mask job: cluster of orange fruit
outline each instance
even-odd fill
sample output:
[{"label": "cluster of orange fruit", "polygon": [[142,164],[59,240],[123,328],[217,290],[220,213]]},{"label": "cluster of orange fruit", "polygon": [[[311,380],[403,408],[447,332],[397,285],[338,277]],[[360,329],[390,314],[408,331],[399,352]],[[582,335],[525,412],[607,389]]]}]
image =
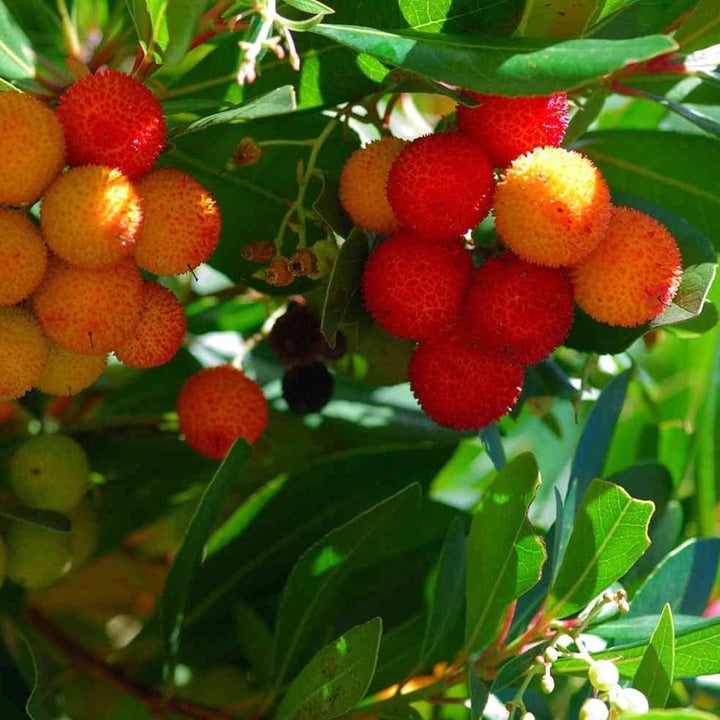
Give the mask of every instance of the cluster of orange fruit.
[{"label": "cluster of orange fruit", "polygon": [[196,180],[178,169],[153,167],[166,142],[166,127],[161,105],[146,85],[124,73],[108,70],[85,76],[65,89],[55,110],[25,93],[9,92],[0,93],[0,318],[0,398],[18,398],[33,387],[54,395],[74,395],[87,387],[103,373],[108,352],[132,367],[152,367],[169,361],[179,349],[187,328],[184,307],[172,292],[155,280],[144,280],[140,270],[165,277],[191,270],[209,257],[220,239],[221,215],[212,195]]},{"label": "cluster of orange fruit", "polygon": [[[439,424],[455,429],[478,429],[500,418],[518,402],[527,366],[540,362],[568,338],[576,305],[602,323],[631,327],[644,324],[664,311],[678,289],[682,272],[680,251],[671,233],[655,219],[635,209],[613,206],[606,181],[588,157],[560,147],[568,124],[568,101],[564,92],[548,96],[509,98],[467,93],[478,105],[457,107],[457,130],[430,134],[409,142],[386,136],[358,150],[347,160],[340,181],[340,201],[356,225],[386,237],[378,244],[365,267],[362,282],[365,306],[376,322],[393,335],[418,341],[408,366],[410,385],[423,410]],[[469,233],[492,212],[498,239],[495,247],[477,247]]]}]

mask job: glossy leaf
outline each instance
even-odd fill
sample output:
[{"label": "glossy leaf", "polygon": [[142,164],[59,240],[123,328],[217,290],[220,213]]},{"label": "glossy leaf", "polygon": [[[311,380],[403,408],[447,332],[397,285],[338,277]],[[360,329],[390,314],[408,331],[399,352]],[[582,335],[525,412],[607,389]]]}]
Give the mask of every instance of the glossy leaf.
[{"label": "glossy leaf", "polygon": [[639,666],[633,678],[633,687],[644,693],[651,708],[663,708],[666,704],[673,680],[675,659],[675,633],[672,613],[670,605],[666,604],[648,645],[643,655]]},{"label": "glossy leaf", "polygon": [[2,30],[2,37],[0,37],[0,76],[7,80],[24,80],[33,78],[35,74],[35,63],[32,43],[9,11],[5,2],[0,2],[0,26]]},{"label": "glossy leaf", "polygon": [[666,32],[682,15],[695,6],[698,0],[669,0],[662,2],[655,0],[636,0],[632,2],[623,2],[616,11],[604,17],[589,29],[589,35],[598,37],[613,38],[627,38],[651,32]]},{"label": "glossy leaf", "polygon": [[677,40],[683,52],[689,52],[711,46],[720,42],[720,17],[717,11],[717,6],[714,0],[699,0],[694,10],[679,27],[676,33]]},{"label": "glossy leaf", "polygon": [[[642,616],[621,616],[620,618],[601,623],[592,627],[592,634],[608,639],[612,645],[622,645],[639,642],[647,642],[656,628],[660,620],[661,614]],[[691,631],[705,627],[708,619],[695,616],[673,614],[673,624],[676,635],[686,634]]]},{"label": "glossy leaf", "polygon": [[163,64],[170,66],[178,64],[182,60],[189,48],[196,32],[198,22],[207,8],[207,0],[168,0],[165,21],[167,28],[168,40],[163,59]]},{"label": "glossy leaf", "polygon": [[478,676],[474,668],[470,666],[468,672],[468,684],[470,695],[470,720],[480,720],[482,716],[489,697],[489,692]]},{"label": "glossy leaf", "polygon": [[349,710],[364,697],[375,671],[383,622],[379,617],[350,630],[319,651],[291,683],[277,711],[277,720],[329,720]]},{"label": "glossy leaf", "polygon": [[577,612],[624,574],[642,554],[649,545],[647,530],[654,506],[652,502],[632,499],[621,487],[602,480],[594,480],[589,486],[578,511],[563,559],[551,589],[545,611],[548,616],[562,618]]},{"label": "glossy leaf", "polygon": [[393,33],[360,26],[320,24],[314,32],[396,66],[426,75],[434,79],[481,92],[503,94],[512,96],[542,94],[582,87],[624,67],[631,62],[647,60],[675,49],[675,43],[669,37],[654,35],[627,40],[575,40],[554,41],[514,38],[479,38],[471,36],[436,35],[407,32]]},{"label": "glossy leaf", "polygon": [[510,604],[538,581],[546,556],[543,544],[528,522],[527,512],[540,484],[539,470],[533,455],[525,452],[507,464],[495,477],[485,491],[474,515],[468,540],[466,646],[468,651],[475,652],[487,646],[498,636]]},{"label": "glossy leaf", "polygon": [[591,19],[595,14],[602,0],[580,0],[570,3],[565,0],[528,0],[521,20],[517,30],[518,35],[526,37],[552,37],[557,38],[578,37],[582,36]]}]

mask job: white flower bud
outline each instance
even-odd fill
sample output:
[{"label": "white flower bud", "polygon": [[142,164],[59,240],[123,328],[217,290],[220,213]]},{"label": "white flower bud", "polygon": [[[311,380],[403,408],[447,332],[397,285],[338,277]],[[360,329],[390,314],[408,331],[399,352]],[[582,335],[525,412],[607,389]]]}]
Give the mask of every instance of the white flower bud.
[{"label": "white flower bud", "polygon": [[617,602],[617,607],[620,614],[626,614],[630,611],[630,607],[629,602],[625,599],[619,599]]},{"label": "white flower bud", "polygon": [[557,649],[552,646],[548,646],[544,652],[544,656],[545,660],[549,663],[553,663],[557,661],[559,657],[559,653]]},{"label": "white flower bud", "polygon": [[632,688],[622,688],[613,694],[610,700],[612,707],[622,713],[643,714],[649,712],[649,704],[647,699],[643,693],[636,689]]},{"label": "white flower bud", "polygon": [[545,674],[541,679],[540,684],[541,689],[544,694],[551,694],[555,688],[555,682],[553,677],[549,674]]},{"label": "white flower bud", "polygon": [[597,698],[589,698],[582,704],[579,714],[579,720],[607,720],[609,713],[609,709],[605,703]]},{"label": "white flower bud", "polygon": [[526,712],[521,716],[521,720],[536,720],[534,714],[530,712]]},{"label": "white flower bud", "polygon": [[603,691],[607,691],[613,686],[617,684],[619,680],[619,671],[613,662],[609,660],[599,660],[591,664],[588,671],[588,676],[592,685],[596,690]]}]

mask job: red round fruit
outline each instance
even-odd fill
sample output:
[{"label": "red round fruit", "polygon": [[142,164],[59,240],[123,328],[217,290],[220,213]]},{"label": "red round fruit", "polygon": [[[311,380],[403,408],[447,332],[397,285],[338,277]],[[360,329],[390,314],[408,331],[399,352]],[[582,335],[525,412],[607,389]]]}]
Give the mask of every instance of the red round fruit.
[{"label": "red round fruit", "polygon": [[402,150],[391,168],[388,177],[388,199],[398,220],[422,238],[432,240],[449,240],[459,238],[483,220],[490,210],[494,187],[493,166],[487,155],[477,143],[457,133],[439,133],[421,137],[410,143]]},{"label": "red round fruit", "polygon": [[505,167],[517,157],[538,147],[547,146],[559,147],[563,139],[569,122],[567,94],[561,92],[546,96],[517,97],[513,98],[494,95],[485,95],[468,91],[466,95],[480,103],[477,107],[458,106],[457,119],[460,132],[480,143],[496,166]]},{"label": "red round fruit", "polygon": [[161,105],[150,89],[141,82],[126,74],[113,70],[104,70],[83,78],[68,87],[60,98],[57,113],[63,127],[67,146],[66,159],[70,165],[96,164],[119,168],[127,177],[135,178],[150,170],[163,148],[166,138],[166,125]]},{"label": "red round fruit", "polygon": [[475,349],[472,345],[462,324],[458,322],[426,340],[420,342],[413,354],[408,367],[411,388],[424,412],[438,424],[456,430],[479,429],[497,420],[514,406],[520,394],[524,377],[524,368],[520,365],[495,359]]},{"label": "red round fruit", "polygon": [[442,243],[422,240],[406,230],[401,230],[380,244],[365,266],[362,283],[365,306],[377,323],[392,335],[419,340],[426,337],[456,320],[459,315],[462,301],[472,272],[472,257],[457,239]]},{"label": "red round fruit", "polygon": [[477,343],[478,348],[494,357],[527,365],[534,364],[545,358],[568,337],[573,318],[573,287],[566,270],[536,265],[523,260],[509,250],[488,259],[475,270],[463,306],[463,320],[468,332]]}]

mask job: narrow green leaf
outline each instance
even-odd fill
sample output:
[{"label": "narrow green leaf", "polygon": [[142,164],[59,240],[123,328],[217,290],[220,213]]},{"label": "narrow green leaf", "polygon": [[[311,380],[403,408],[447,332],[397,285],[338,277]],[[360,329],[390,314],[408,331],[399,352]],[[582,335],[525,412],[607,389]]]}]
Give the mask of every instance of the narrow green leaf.
[{"label": "narrow green leaf", "polygon": [[196,572],[202,561],[205,544],[217,520],[220,511],[230,488],[237,480],[240,472],[250,453],[249,445],[244,440],[237,440],[205,489],[172,565],[168,573],[162,595],[159,602],[164,642],[168,661],[172,667],[179,648],[180,636],[188,595],[191,589]]},{"label": "narrow green leaf", "polygon": [[636,718],[643,718],[643,720],[717,720],[717,715],[707,712],[699,710],[687,708],[679,709],[678,708],[665,710],[652,710],[641,715],[631,714],[626,714],[622,716],[628,720],[633,720]]},{"label": "narrow green leaf", "polygon": [[349,710],[364,697],[375,671],[383,623],[379,617],[355,627],[319,651],[301,671],[291,684],[277,712],[277,720],[329,720]]},{"label": "narrow green leaf", "polygon": [[505,466],[489,484],[474,515],[468,540],[467,585],[466,649],[470,652],[478,651],[489,645],[499,634],[506,614],[512,602],[537,582],[546,556],[544,546],[528,521],[527,512],[540,484],[539,470],[535,459],[531,453],[523,453]]},{"label": "narrow green leaf", "polygon": [[283,0],[286,4],[291,6],[306,13],[313,14],[319,13],[326,14],[333,14],[336,10],[318,0]]},{"label": "narrow green leaf", "polygon": [[437,648],[456,624],[464,603],[465,595],[465,566],[467,550],[467,542],[462,521],[457,517],[451,525],[442,548],[422,649],[420,655],[419,666],[424,667],[430,659]]},{"label": "narrow green leaf", "polygon": [[253,679],[257,682],[266,687],[270,685],[273,673],[273,656],[272,652],[273,644],[272,634],[265,623],[250,605],[239,601],[234,607],[235,626],[241,650],[248,661]]},{"label": "narrow green leaf", "polygon": [[37,525],[61,532],[69,532],[71,529],[71,524],[67,516],[57,511],[51,510],[14,505],[3,505],[0,505],[0,515],[9,518]]},{"label": "narrow green leaf", "polygon": [[517,30],[518,35],[526,37],[552,37],[557,38],[578,37],[582,36],[589,22],[596,12],[601,0],[576,0],[572,2],[565,0],[528,0],[522,17]]},{"label": "narrow green leaf", "polygon": [[284,589],[278,614],[274,653],[276,684],[280,685],[306,649],[304,644],[332,617],[334,598],[342,589],[342,582],[352,568],[374,556],[380,545],[387,541],[387,534],[409,516],[419,503],[421,490],[418,485],[412,485],[362,513],[346,524],[330,532],[306,551],[295,564]]},{"label": "narrow green leaf", "polygon": [[360,286],[363,269],[369,254],[369,244],[367,236],[363,231],[356,228],[350,234],[342,245],[339,252],[329,280],[322,313],[321,324],[323,332],[332,347],[335,342],[335,337],[339,326],[348,315],[353,305],[360,306]]},{"label": "narrow green leaf", "polygon": [[654,506],[652,502],[632,499],[622,488],[603,480],[594,480],[590,485],[579,508],[564,556],[547,601],[546,612],[548,616],[562,618],[577,612],[625,573],[643,553],[650,543],[647,531]]},{"label": "narrow green leaf", "polygon": [[480,430],[480,438],[484,448],[493,464],[494,468],[498,471],[502,470],[507,462],[498,423],[492,423]]},{"label": "narrow green leaf", "polygon": [[512,96],[542,94],[582,87],[621,69],[631,63],[647,60],[675,49],[676,43],[668,36],[652,35],[625,40],[591,40],[577,39],[561,41],[515,38],[479,38],[473,35],[454,35],[405,32],[393,33],[360,26],[321,24],[312,31],[393,65],[423,74],[437,80],[481,92],[502,94]]},{"label": "narrow green leaf", "polygon": [[489,692],[478,676],[473,666],[469,664],[468,669],[468,683],[470,694],[470,720],[481,720],[485,707],[489,698]]},{"label": "narrow green leaf", "polygon": [[5,2],[0,1],[0,27],[2,31],[0,38],[0,76],[7,80],[19,80],[30,79],[35,76],[35,55],[32,44],[28,38],[9,11]]},{"label": "narrow green leaf", "polygon": [[168,43],[163,58],[163,64],[169,66],[175,65],[182,60],[189,48],[197,30],[197,25],[208,4],[207,0],[168,0],[166,21],[168,34]]},{"label": "narrow green leaf", "polygon": [[151,33],[148,45],[154,45],[162,54],[167,46],[169,38],[167,23],[167,14],[168,6],[171,0],[145,0],[150,19]]},{"label": "narrow green leaf", "polygon": [[612,10],[606,7],[614,3],[606,3],[600,21],[596,24],[589,28],[588,35],[607,38],[627,38],[651,32],[665,32],[685,13],[696,4],[698,0],[664,0],[660,3],[656,0],[623,0]]},{"label": "narrow green leaf", "polygon": [[717,5],[716,0],[699,0],[694,10],[679,27],[675,35],[681,49],[685,53],[703,49],[716,44],[720,41],[720,16]]},{"label": "narrow green leaf", "polygon": [[[617,619],[592,626],[592,634],[609,640],[614,645],[623,645],[642,642],[648,642],[662,615],[658,614],[634,617],[625,615]],[[707,619],[695,616],[673,614],[673,623],[676,636],[682,635],[697,629],[707,626]]]},{"label": "narrow green leaf", "polygon": [[633,687],[644,693],[651,708],[663,708],[667,701],[674,676],[675,650],[675,633],[672,612],[669,604],[666,604],[648,645],[644,652],[638,668],[633,679]]}]

